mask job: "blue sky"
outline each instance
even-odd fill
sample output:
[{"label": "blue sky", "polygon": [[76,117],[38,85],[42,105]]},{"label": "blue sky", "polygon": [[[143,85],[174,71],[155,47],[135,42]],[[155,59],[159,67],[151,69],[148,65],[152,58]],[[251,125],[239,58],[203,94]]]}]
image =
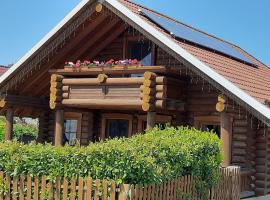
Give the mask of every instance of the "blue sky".
[{"label": "blue sky", "polygon": [[[180,20],[186,23],[216,36],[229,41],[238,45],[269,66],[270,66],[270,0],[264,0],[257,1],[253,0],[225,0],[221,1],[213,0],[138,0],[134,1]],[[17,0],[0,0],[0,63],[5,65],[16,62],[22,56],[49,31],[81,0],[29,0],[25,1]]]}]

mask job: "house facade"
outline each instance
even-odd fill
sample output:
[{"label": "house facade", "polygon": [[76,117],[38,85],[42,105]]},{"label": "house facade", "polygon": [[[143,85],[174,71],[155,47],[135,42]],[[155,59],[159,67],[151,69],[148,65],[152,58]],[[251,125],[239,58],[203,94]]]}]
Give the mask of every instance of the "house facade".
[{"label": "house facade", "polygon": [[103,139],[117,137],[128,137],[159,124],[161,128],[167,124],[178,126],[189,126],[205,130],[212,130],[221,138],[224,157],[224,166],[237,165],[242,167],[242,191],[248,191],[252,194],[261,195],[270,193],[270,169],[268,165],[270,158],[270,137],[269,133],[270,117],[270,110],[264,103],[270,96],[269,80],[270,69],[262,63],[237,46],[200,31],[161,14],[126,0],[82,0],[78,6],[20,60],[0,78],[1,101],[0,102],[1,114],[6,116],[7,121],[5,139],[12,140],[12,122],[14,116],[39,118],[39,142],[51,142],[57,145],[78,141],[83,145]]}]

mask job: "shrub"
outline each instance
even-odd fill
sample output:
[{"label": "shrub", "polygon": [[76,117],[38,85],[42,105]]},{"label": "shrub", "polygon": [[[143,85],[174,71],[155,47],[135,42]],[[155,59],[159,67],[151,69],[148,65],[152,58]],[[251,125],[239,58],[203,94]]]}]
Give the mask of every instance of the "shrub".
[{"label": "shrub", "polygon": [[46,175],[53,179],[57,176],[75,177],[82,176],[90,176],[95,179],[97,178],[101,179],[106,178],[109,180],[114,179],[119,183],[146,184],[158,183],[188,174],[192,174],[197,177],[201,184],[211,187],[217,179],[216,174],[221,162],[220,141],[215,134],[182,127],[176,128],[168,127],[164,130],[160,130],[156,128],[152,131],[148,131],[144,134],[140,134],[130,138],[121,138],[103,141],[84,147],[74,146],[54,147],[49,144],[42,145],[33,143],[26,145],[21,144],[17,142],[6,142],[0,143],[0,171],[4,171],[11,175],[24,174],[30,174],[34,176]]}]

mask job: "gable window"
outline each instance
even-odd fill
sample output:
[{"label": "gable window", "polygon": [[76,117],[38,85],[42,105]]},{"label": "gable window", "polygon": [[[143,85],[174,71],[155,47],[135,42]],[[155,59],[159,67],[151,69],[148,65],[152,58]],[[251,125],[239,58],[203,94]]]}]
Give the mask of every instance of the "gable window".
[{"label": "gable window", "polygon": [[151,42],[141,41],[128,41],[127,45],[128,49],[127,54],[127,58],[135,59],[139,60],[142,65],[148,66],[152,65],[152,46]]},{"label": "gable window", "polygon": [[107,138],[124,137],[129,137],[131,136],[132,128],[132,116],[127,114],[103,114],[102,117],[102,134],[101,138],[103,139]]}]

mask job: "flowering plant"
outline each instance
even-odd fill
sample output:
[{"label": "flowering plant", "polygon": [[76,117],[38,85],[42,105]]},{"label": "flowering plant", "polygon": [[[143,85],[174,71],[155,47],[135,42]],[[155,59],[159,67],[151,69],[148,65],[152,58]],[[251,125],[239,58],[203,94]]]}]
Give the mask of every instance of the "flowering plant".
[{"label": "flowering plant", "polygon": [[137,59],[133,59],[117,60],[111,59],[107,61],[101,61],[93,60],[92,62],[88,60],[80,61],[82,60],[77,60],[75,63],[67,61],[65,63],[66,66],[77,68],[84,66],[89,67],[104,67],[121,66],[137,65],[141,65],[139,61]]}]

